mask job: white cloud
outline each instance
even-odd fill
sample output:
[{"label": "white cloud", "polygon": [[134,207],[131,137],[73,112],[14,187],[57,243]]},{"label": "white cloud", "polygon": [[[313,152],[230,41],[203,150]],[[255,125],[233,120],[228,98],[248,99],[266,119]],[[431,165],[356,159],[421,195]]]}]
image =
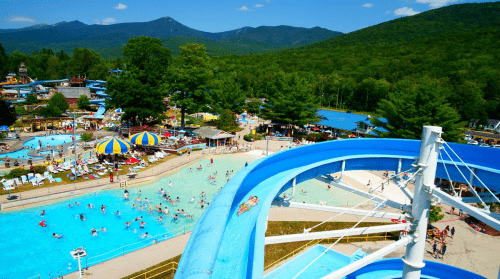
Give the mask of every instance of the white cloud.
[{"label": "white cloud", "polygon": [[37,21],[33,18],[25,16],[14,16],[7,19],[10,22],[14,22],[29,23],[33,23]]},{"label": "white cloud", "polygon": [[391,11],[386,11],[385,14],[389,14],[393,12]]},{"label": "white cloud", "polygon": [[112,18],[106,18],[101,21],[97,19],[94,20],[94,23],[100,25],[108,25],[112,23],[115,23],[116,21],[116,19]]},{"label": "white cloud", "polygon": [[124,4],[120,3],[116,6],[112,8],[117,9],[124,9],[128,8],[128,6]]},{"label": "white cloud", "polygon": [[250,11],[247,6],[242,6],[241,8],[237,8],[237,10],[246,11]]},{"label": "white cloud", "polygon": [[363,5],[362,6],[362,7],[369,8],[370,8],[374,5],[371,3],[367,3]]},{"label": "white cloud", "polygon": [[453,3],[458,2],[458,0],[416,0],[416,3],[425,4],[430,4],[428,5],[432,8],[437,8]]},{"label": "white cloud", "polygon": [[419,12],[412,9],[414,8],[403,7],[396,10],[394,12],[395,15],[406,16],[412,16],[417,14],[421,12]]},{"label": "white cloud", "polygon": [[256,4],[254,7],[259,8],[264,6],[261,4]]}]

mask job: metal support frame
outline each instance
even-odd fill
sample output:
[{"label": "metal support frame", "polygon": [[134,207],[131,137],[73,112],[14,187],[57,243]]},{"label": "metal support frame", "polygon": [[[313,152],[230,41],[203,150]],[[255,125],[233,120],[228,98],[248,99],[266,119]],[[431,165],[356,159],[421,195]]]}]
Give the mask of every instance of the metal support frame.
[{"label": "metal support frame", "polygon": [[411,237],[405,237],[385,247],[380,249],[373,253],[365,257],[331,273],[321,278],[321,279],[325,279],[342,278],[350,274],[355,271],[360,269],[369,264],[395,251],[411,242]]},{"label": "metal support frame", "polygon": [[415,186],[414,197],[412,205],[412,211],[413,221],[412,225],[416,227],[413,236],[413,241],[407,245],[406,253],[403,259],[404,264],[403,273],[403,279],[419,279],[421,274],[421,269],[426,265],[423,261],[425,250],[425,243],[432,196],[430,194],[435,187],[434,183],[441,140],[440,137],[443,128],[434,126],[423,126],[422,138],[420,148],[420,152],[417,166],[423,169],[417,176]]},{"label": "metal support frame", "polygon": [[[373,198],[373,201],[378,202],[380,203],[385,201],[385,199],[357,189],[351,186],[336,182],[332,182],[331,184],[339,188],[343,189],[347,191],[351,191],[356,190],[355,194],[361,196],[368,198]],[[408,206],[391,200],[387,200],[385,203],[389,206],[391,206],[391,207],[408,211],[409,210]]]},{"label": "metal support frame", "polygon": [[[464,203],[479,203],[482,201],[477,197],[462,197],[461,200]],[[491,196],[482,197],[481,195],[481,199],[485,202],[496,202],[496,201],[495,197]]]},{"label": "metal support frame", "polygon": [[294,202],[284,202],[280,200],[275,199],[271,205],[286,207],[304,209],[320,211],[329,212],[334,212],[338,213],[345,212],[345,214],[358,215],[364,216],[370,213],[369,217],[383,218],[390,219],[395,219],[402,220],[406,218],[406,215],[397,213],[393,213],[377,211],[373,212],[368,210],[353,209],[344,207],[328,206],[317,205],[304,203]]},{"label": "metal support frame", "polygon": [[348,229],[329,231],[317,232],[301,234],[296,234],[277,236],[271,236],[265,238],[265,245],[273,244],[294,242],[301,241],[306,241],[319,239],[332,238],[344,236],[348,236],[368,234],[405,230],[407,228],[407,224],[396,224],[392,225],[385,225],[379,226],[358,228],[352,229]]},{"label": "metal support frame", "polygon": [[296,178],[295,176],[292,180],[292,193],[290,197],[283,200],[285,201],[289,201],[293,198],[295,194],[296,182]]},{"label": "metal support frame", "polygon": [[402,163],[402,158],[399,158],[398,163],[397,173],[396,171],[397,174],[401,173]]},{"label": "metal support frame", "polygon": [[461,198],[457,198],[453,197],[442,191],[438,189],[434,189],[432,194],[440,199],[444,203],[454,207],[459,208],[466,212],[470,215],[480,220],[486,224],[497,230],[500,230],[500,220],[497,219],[498,215],[470,205],[464,202]]}]

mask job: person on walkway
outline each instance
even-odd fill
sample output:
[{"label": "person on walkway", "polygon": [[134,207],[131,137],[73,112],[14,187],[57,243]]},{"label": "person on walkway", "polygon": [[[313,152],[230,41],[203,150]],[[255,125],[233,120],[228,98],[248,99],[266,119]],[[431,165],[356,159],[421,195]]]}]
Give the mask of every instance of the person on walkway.
[{"label": "person on walkway", "polygon": [[113,182],[113,172],[110,172],[110,182]]},{"label": "person on walkway", "polygon": [[456,228],[452,227],[450,233],[451,231],[451,238],[452,240],[455,233],[455,229]]},{"label": "person on walkway", "polygon": [[437,250],[437,242],[438,241],[434,240],[432,246],[433,251],[432,255],[435,259],[436,258]]},{"label": "person on walkway", "polygon": [[441,258],[444,262],[444,258],[446,250],[447,249],[446,242],[444,242],[442,243],[441,252],[442,255]]},{"label": "person on walkway", "polygon": [[450,211],[450,215],[451,214],[455,215],[455,211],[454,213],[455,207],[452,206]]}]

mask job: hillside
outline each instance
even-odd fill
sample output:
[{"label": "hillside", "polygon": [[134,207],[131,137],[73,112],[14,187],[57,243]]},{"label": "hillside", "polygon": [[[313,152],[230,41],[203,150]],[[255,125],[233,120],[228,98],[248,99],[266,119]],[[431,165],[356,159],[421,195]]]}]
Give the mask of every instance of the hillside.
[{"label": "hillside", "polygon": [[304,47],[308,49],[317,48],[328,48],[360,44],[364,45],[369,44],[381,44],[391,42],[404,42],[451,32],[470,31],[482,28],[500,28],[500,2],[491,2],[487,3],[473,3],[452,5],[418,14],[413,16],[403,17],[359,30],[330,39],[329,39]]},{"label": "hillside", "polygon": [[[63,22],[52,25],[41,24],[20,29],[0,30],[0,42],[5,48],[7,53],[11,53],[16,50],[20,52],[28,54],[35,50],[39,50],[43,48],[50,49],[56,52],[63,50],[67,53],[71,53],[75,47],[90,48],[102,53],[107,57],[117,57],[121,55],[113,50],[123,46],[129,38],[136,36],[148,36],[160,38],[182,37],[195,38],[188,42],[197,42],[197,39],[206,40],[214,49],[219,48],[223,49],[217,54],[238,54],[255,53],[266,50],[308,44],[343,34],[342,33],[316,27],[311,29],[286,26],[279,26],[275,27],[265,26],[255,28],[245,27],[229,31],[216,33],[204,32],[190,28],[169,17],[165,17],[150,22],[124,23],[109,25],[87,25],[79,21]],[[169,44],[175,52],[178,46]],[[219,46],[215,41],[224,41]],[[249,46],[254,49],[249,52]],[[225,51],[227,47],[231,51]]]}]

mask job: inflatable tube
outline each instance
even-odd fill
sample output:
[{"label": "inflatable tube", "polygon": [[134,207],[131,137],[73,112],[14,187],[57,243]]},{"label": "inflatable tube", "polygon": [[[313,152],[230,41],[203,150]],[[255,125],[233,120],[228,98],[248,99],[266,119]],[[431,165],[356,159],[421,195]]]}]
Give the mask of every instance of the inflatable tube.
[{"label": "inflatable tube", "polygon": [[39,222],[39,225],[42,227],[47,227],[46,220],[43,220]]}]

